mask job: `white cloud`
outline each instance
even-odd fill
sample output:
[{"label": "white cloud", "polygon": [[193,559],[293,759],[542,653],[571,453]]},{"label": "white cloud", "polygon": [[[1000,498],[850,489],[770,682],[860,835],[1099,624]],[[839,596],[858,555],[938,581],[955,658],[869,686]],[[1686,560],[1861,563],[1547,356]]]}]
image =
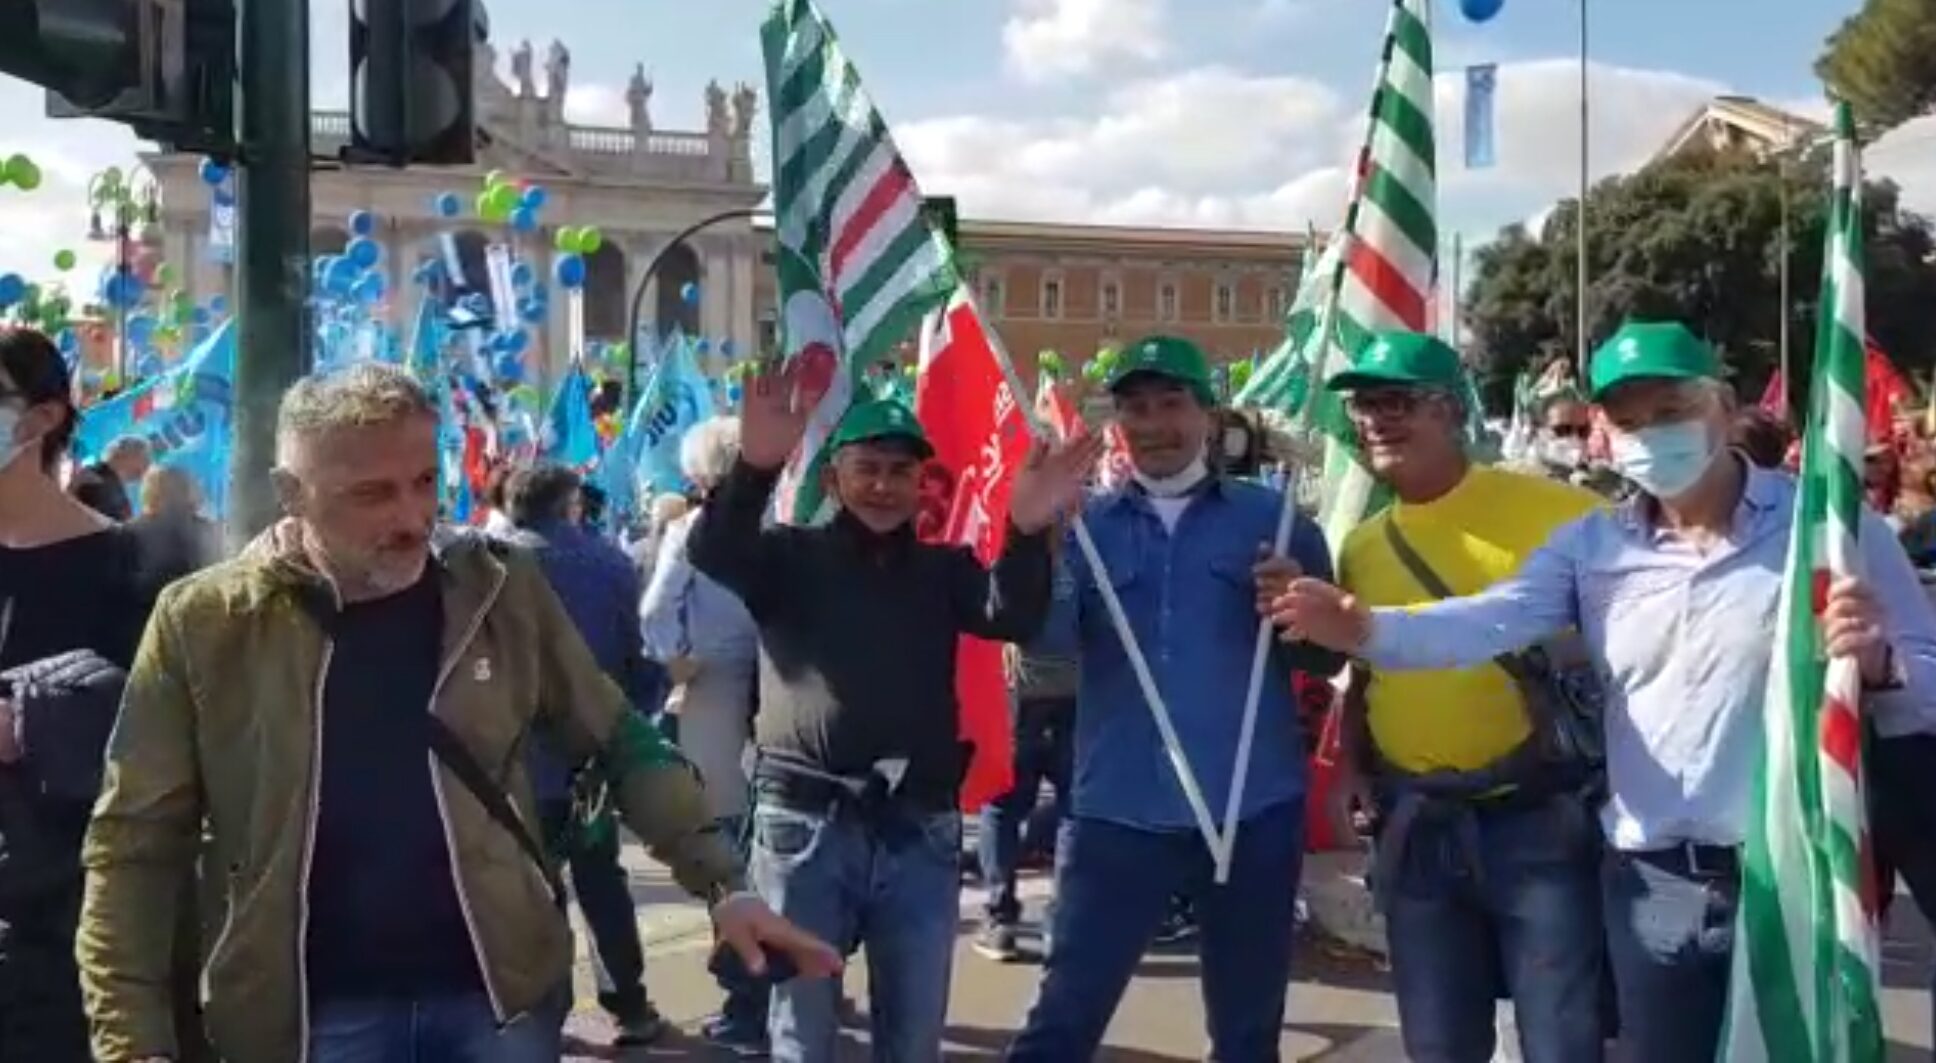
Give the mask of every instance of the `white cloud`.
[{"label": "white cloud", "polygon": [[1255,0],[1251,13],[1252,20],[1263,27],[1280,28],[1303,22],[1307,16],[1315,13],[1316,5],[1314,0]]},{"label": "white cloud", "polygon": [[1871,177],[1893,179],[1902,189],[1901,206],[1936,219],[1936,115],[1912,121],[1892,131],[1868,147],[1863,160]]},{"label": "white cloud", "polygon": [[568,121],[582,125],[627,128],[630,123],[630,107],[626,99],[624,87],[604,84],[569,85],[566,92],[564,108]]},{"label": "white cloud", "polygon": [[1017,8],[1004,23],[1002,35],[1008,69],[1025,80],[1042,81],[1087,74],[1118,60],[1152,61],[1165,55],[1167,0],[1016,0]]}]

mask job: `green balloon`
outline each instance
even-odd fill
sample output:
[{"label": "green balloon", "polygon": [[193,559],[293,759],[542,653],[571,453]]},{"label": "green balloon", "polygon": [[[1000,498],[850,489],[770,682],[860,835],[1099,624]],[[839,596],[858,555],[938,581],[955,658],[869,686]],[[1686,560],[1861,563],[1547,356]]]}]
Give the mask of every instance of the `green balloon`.
[{"label": "green balloon", "polygon": [[518,205],[519,195],[515,187],[501,184],[493,187],[483,194],[488,208],[488,220],[499,222],[507,220]]},{"label": "green balloon", "polygon": [[579,230],[579,245],[577,249],[580,253],[588,255],[597,252],[603,243],[602,233],[596,228],[587,226]]},{"label": "green balloon", "polygon": [[504,184],[507,180],[507,176],[502,169],[494,169],[487,172],[484,179],[484,189],[488,191]]},{"label": "green balloon", "polygon": [[31,191],[40,185],[42,176],[39,168],[26,154],[14,154],[7,159],[4,165],[4,173],[6,180],[27,191]]},{"label": "green balloon", "polygon": [[554,237],[554,247],[561,252],[572,252],[576,245],[576,229],[571,226],[560,226],[556,231]]},{"label": "green balloon", "polygon": [[171,285],[175,282],[177,271],[172,263],[161,263],[155,268],[154,275],[156,283],[162,285]]},{"label": "green balloon", "polygon": [[63,249],[56,252],[53,259],[54,264],[57,269],[63,271],[71,270],[77,264],[77,255],[71,250]]}]

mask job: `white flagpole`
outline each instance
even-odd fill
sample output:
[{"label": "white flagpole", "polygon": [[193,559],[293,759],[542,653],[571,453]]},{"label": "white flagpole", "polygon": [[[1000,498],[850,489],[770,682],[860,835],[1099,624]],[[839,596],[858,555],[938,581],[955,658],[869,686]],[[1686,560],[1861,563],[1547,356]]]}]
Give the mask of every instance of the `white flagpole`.
[{"label": "white flagpole", "polygon": [[[1199,829],[1214,855],[1220,851],[1220,832],[1180,742],[1169,713],[1089,531],[1078,512],[1072,523],[1078,546],[1095,577],[1097,588],[1112,624],[1117,633]],[[1033,439],[1052,440],[1052,434],[1046,431],[1031,403],[1019,401],[1025,390],[1001,339],[982,314],[972,285],[960,283],[957,289],[978,318],[1009,389],[1016,398]]]}]

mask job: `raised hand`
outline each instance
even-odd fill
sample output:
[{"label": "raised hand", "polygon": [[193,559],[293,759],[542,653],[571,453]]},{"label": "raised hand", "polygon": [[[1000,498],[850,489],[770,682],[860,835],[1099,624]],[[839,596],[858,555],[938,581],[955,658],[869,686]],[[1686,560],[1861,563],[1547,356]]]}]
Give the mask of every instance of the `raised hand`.
[{"label": "raised hand", "polygon": [[1032,534],[1045,530],[1064,514],[1074,509],[1080,502],[1092,471],[1103,452],[1105,441],[1101,433],[1090,433],[1054,443],[1036,442],[1023,466],[1017,470],[1010,495],[1010,520],[1020,532]]},{"label": "raised hand", "polygon": [[799,446],[819,395],[804,395],[801,386],[801,373],[797,359],[783,368],[776,363],[767,363],[744,382],[740,418],[740,447],[742,460],[756,468],[771,470],[782,467]]},{"label": "raised hand", "polygon": [[1317,579],[1297,578],[1274,602],[1271,615],[1273,622],[1283,629],[1282,638],[1286,641],[1307,641],[1334,651],[1353,653],[1358,651],[1370,637],[1372,622],[1371,611],[1353,596],[1330,584]]}]

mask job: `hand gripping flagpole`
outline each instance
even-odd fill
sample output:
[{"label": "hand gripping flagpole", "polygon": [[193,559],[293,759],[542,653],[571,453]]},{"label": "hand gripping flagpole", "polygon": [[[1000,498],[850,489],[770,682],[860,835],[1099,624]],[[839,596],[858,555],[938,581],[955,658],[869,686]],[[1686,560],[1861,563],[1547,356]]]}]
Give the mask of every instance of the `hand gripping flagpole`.
[{"label": "hand gripping flagpole", "polygon": [[[1300,437],[1309,433],[1324,381],[1324,365],[1332,346],[1342,282],[1349,263],[1355,206],[1363,192],[1382,93],[1386,87],[1399,15],[1405,0],[1393,0],[1381,57],[1377,65],[1365,139],[1353,174],[1346,221],[1335,238],[1347,241],[1337,259],[1330,292],[1309,343],[1314,356],[1305,358],[1309,381],[1298,417]],[[1215,859],[1214,880],[1218,885],[1228,882],[1254,744],[1255,725],[1274,632],[1269,617],[1259,622],[1231,785],[1227,797],[1222,831],[1211,847]],[[1297,492],[1294,483],[1284,493],[1273,549],[1276,557],[1286,554],[1295,516]]]},{"label": "hand gripping flagpole", "polygon": [[[1097,549],[1079,512],[1071,521],[1077,544],[1092,572],[1107,613],[1120,640],[1197,825],[1213,854],[1219,852],[1219,833],[1208,804],[1187,759],[1162,696]],[[1017,402],[1033,439],[1044,442],[1051,438],[1030,402],[1020,401],[1026,391],[999,335],[987,325],[970,284],[960,284],[958,289],[980,323],[1006,383]]]}]

